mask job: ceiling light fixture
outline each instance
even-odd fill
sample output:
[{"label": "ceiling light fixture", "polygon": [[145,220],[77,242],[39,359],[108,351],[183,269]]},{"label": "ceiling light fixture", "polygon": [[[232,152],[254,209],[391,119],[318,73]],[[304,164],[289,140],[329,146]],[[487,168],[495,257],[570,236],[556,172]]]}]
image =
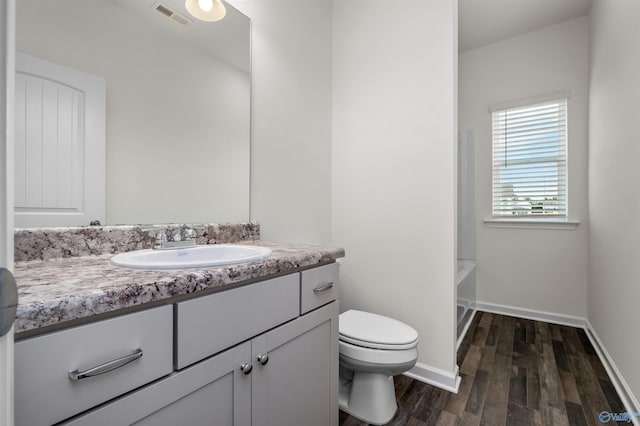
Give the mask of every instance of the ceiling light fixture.
[{"label": "ceiling light fixture", "polygon": [[214,22],[221,20],[226,14],[226,9],[222,1],[223,0],[186,0],[185,5],[186,9],[193,17],[203,21]]}]

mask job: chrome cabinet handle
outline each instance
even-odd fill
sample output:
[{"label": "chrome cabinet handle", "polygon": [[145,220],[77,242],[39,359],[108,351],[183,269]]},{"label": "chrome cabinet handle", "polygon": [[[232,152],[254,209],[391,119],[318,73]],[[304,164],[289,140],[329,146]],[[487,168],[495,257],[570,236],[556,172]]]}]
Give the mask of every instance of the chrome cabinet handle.
[{"label": "chrome cabinet handle", "polygon": [[333,282],[330,282],[327,284],[319,287],[313,288],[313,292],[316,293],[318,293],[326,291],[332,288],[333,288],[334,284]]},{"label": "chrome cabinet handle", "polygon": [[259,354],[257,357],[258,362],[263,366],[267,364],[269,360],[269,358],[268,354]]},{"label": "chrome cabinet handle", "polygon": [[126,365],[143,356],[143,352],[142,349],[136,349],[130,354],[114,360],[105,363],[81,372],[76,369],[68,373],[68,376],[71,381],[77,381],[86,378],[95,376],[106,373]]},{"label": "chrome cabinet handle", "polygon": [[241,371],[246,375],[250,374],[253,368],[252,364],[250,363],[243,363],[240,367]]}]

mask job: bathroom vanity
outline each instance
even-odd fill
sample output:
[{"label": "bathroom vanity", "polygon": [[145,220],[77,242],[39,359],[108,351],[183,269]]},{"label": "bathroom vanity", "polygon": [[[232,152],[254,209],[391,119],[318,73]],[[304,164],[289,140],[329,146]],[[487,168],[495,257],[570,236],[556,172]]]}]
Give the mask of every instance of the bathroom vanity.
[{"label": "bathroom vanity", "polygon": [[[16,276],[25,282],[17,320],[16,365],[16,425],[36,426],[57,423],[68,425],[201,425],[338,425],[338,264],[334,261],[345,254],[341,249],[251,241],[258,245],[267,245],[274,251],[268,258],[250,263],[193,270],[147,271],[128,270],[108,265],[109,255],[87,256],[20,262],[16,265]],[[58,291],[51,289],[39,304],[33,301],[33,291],[40,287],[35,276],[46,267],[50,275],[59,277]],[[113,284],[109,286],[96,278],[100,273]],[[83,275],[93,277],[93,283],[80,279]],[[62,322],[50,317],[57,311]],[[71,280],[64,271],[77,278]]]}]

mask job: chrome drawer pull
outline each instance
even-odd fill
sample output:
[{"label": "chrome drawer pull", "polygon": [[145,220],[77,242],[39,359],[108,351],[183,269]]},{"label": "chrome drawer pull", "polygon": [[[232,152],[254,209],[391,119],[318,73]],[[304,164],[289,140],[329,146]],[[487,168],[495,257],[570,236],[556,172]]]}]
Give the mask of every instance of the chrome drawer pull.
[{"label": "chrome drawer pull", "polygon": [[99,375],[114,370],[130,363],[137,359],[141,358],[143,355],[142,349],[137,349],[130,354],[89,369],[81,372],[80,373],[77,369],[69,372],[68,376],[71,381],[77,381],[82,379]]},{"label": "chrome drawer pull", "polygon": [[334,284],[333,282],[329,282],[329,283],[323,286],[319,287],[313,288],[313,292],[316,293],[318,293],[326,291],[332,288],[333,288]]}]

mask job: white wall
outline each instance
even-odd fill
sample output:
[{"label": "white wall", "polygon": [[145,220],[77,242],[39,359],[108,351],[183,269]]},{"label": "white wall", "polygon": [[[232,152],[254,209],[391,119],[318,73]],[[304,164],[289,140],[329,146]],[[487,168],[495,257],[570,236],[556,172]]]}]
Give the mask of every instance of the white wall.
[{"label": "white wall", "polygon": [[326,244],[330,243],[331,215],[331,0],[238,0],[232,3],[252,20],[252,98],[251,139],[251,219],[260,222],[262,238],[266,240]]},{"label": "white wall", "polygon": [[640,14],[640,2],[628,0],[624,1],[594,0],[591,13],[591,62],[589,132],[589,319],[634,394],[640,397],[640,370],[637,363],[640,358],[640,342],[637,337],[640,290],[638,271],[640,231],[640,198],[638,194],[640,147],[640,123],[638,116],[640,93],[640,59],[638,18]]},{"label": "white wall", "polygon": [[[107,81],[106,188],[106,216],[108,224],[135,223],[236,221],[249,219],[249,75],[148,25],[141,19],[109,1],[99,0],[58,0],[49,2],[20,0],[17,12],[17,49],[35,56],[104,77]],[[164,19],[159,13],[149,9],[149,13]],[[167,20],[166,25],[178,25]]]},{"label": "white wall", "polygon": [[356,308],[394,317],[414,327],[420,333],[419,362],[452,374],[455,369],[455,291],[454,287],[456,151],[455,125],[457,40],[457,2],[450,0],[415,1],[407,0],[394,1],[368,0],[366,1],[334,1],[333,80],[333,189],[332,242],[347,249],[341,272],[341,310]]},{"label": "white wall", "polygon": [[[587,116],[589,62],[588,39],[588,17],[582,17],[487,46],[461,53],[459,60],[459,128],[475,130],[477,243],[477,298],[479,302],[508,305],[522,308],[582,317],[586,317],[587,309]],[[570,90],[569,111],[569,217],[581,222],[575,230],[509,229],[487,228],[483,221],[491,217],[491,117],[488,108],[494,104],[552,93],[560,90]]]}]

